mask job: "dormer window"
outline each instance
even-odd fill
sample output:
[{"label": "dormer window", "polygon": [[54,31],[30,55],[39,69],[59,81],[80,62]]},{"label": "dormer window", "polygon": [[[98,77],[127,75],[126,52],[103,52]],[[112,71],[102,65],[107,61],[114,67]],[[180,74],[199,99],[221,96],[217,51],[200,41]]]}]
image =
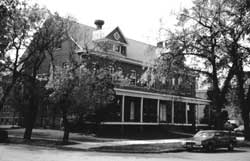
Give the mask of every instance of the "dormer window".
[{"label": "dormer window", "polygon": [[119,45],[114,45],[114,50],[115,52],[119,52],[119,54],[121,50],[121,46]]},{"label": "dormer window", "polygon": [[126,55],[126,47],[125,46],[121,46],[121,53],[122,55]]},{"label": "dormer window", "polygon": [[121,44],[118,44],[114,45],[114,49],[113,47],[114,52],[121,53],[119,54],[126,55],[126,46],[120,45]]}]

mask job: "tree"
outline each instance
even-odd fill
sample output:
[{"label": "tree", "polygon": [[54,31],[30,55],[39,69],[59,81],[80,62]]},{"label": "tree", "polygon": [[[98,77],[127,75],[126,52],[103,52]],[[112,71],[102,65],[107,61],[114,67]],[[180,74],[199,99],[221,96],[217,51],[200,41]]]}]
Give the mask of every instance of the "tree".
[{"label": "tree", "polygon": [[[73,64],[71,64],[65,69],[61,68],[57,66],[52,75],[50,80],[47,85],[47,87],[52,89],[55,91],[51,94],[51,98],[55,104],[59,106],[61,110],[62,114],[64,131],[63,142],[68,142],[70,130],[72,125],[71,122],[72,120],[83,116],[91,112],[94,112],[100,108],[102,108],[114,101],[114,97],[115,93],[114,88],[110,74],[105,70],[103,69],[92,71],[82,66],[79,70],[79,68],[75,68]],[[74,118],[69,118],[69,115],[74,116]]]},{"label": "tree", "polygon": [[49,12],[47,18],[42,25],[37,31],[34,35],[32,40],[27,49],[25,54],[26,55],[22,58],[26,60],[23,66],[24,70],[24,90],[28,103],[25,109],[25,117],[24,122],[25,128],[24,139],[30,139],[31,137],[32,131],[37,114],[38,108],[40,103],[39,99],[44,92],[37,92],[37,89],[42,89],[41,83],[37,78],[41,69],[42,65],[46,59],[49,63],[53,64],[54,60],[53,54],[58,47],[65,41],[69,39],[68,34],[71,22],[68,18],[64,18],[60,17],[57,13],[53,14]]},{"label": "tree", "polygon": [[29,58],[21,59],[24,49],[28,46],[32,38],[34,32],[39,28],[40,28],[42,23],[44,22],[46,10],[41,8],[37,5],[29,5],[25,2],[20,0],[5,0],[0,2],[0,14],[1,18],[0,27],[0,38],[1,42],[0,46],[0,53],[1,57],[0,64],[1,68],[0,69],[0,76],[7,75],[9,77],[7,81],[3,82],[6,85],[3,88],[2,96],[0,99],[0,110],[1,110],[10,93],[10,92],[16,83],[21,80],[23,68],[22,67],[23,63]]},{"label": "tree", "polygon": [[[241,111],[241,115],[244,122],[245,139],[250,140],[249,114],[250,111],[249,107],[250,93],[249,88],[245,87],[246,78],[246,74],[243,69],[245,65],[249,64],[249,54],[250,50],[249,45],[249,39],[250,27],[249,18],[250,14],[249,1],[247,0],[241,1],[232,1],[226,11],[231,14],[226,17],[231,23],[228,25],[224,25],[222,29],[222,33],[224,37],[225,43],[227,45],[228,51],[231,54],[232,58],[235,62],[236,70],[235,69],[236,82],[237,86],[236,89],[236,93],[238,97],[238,104]],[[248,88],[248,92],[246,91]]]},{"label": "tree", "polygon": [[[222,0],[211,1],[213,0],[196,0],[194,2],[194,6],[189,12],[186,8],[179,15],[178,30],[174,33],[170,32],[168,41],[166,41],[167,47],[172,53],[176,53],[178,55],[183,55],[191,57],[195,65],[190,65],[190,69],[203,75],[207,78],[206,81],[211,84],[212,100],[212,104],[216,110],[215,121],[216,128],[221,129],[224,123],[221,119],[222,110],[226,102],[226,94],[231,87],[230,83],[236,72],[238,60],[244,58],[238,53],[247,47],[244,47],[241,42],[246,34],[246,29],[249,25],[246,14],[242,14],[238,17],[237,5],[241,2],[238,1]],[[240,24],[235,20],[240,17],[243,19],[237,19],[241,22]]]},{"label": "tree", "polygon": [[6,34],[8,29],[7,30],[8,23],[7,23],[12,11],[9,7],[11,7],[11,5],[14,5],[14,1],[4,1],[0,3],[0,29],[1,27],[0,34],[0,58],[2,58],[8,45],[8,41],[9,41],[5,34]]}]

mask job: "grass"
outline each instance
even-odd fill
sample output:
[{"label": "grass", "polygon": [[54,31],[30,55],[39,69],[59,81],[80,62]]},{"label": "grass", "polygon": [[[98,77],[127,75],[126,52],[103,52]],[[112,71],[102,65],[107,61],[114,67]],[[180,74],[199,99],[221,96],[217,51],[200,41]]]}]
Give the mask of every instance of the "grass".
[{"label": "grass", "polygon": [[[63,131],[61,130],[43,129],[33,129],[32,136],[34,138],[40,138],[50,140],[48,139],[57,140],[62,140],[63,136]],[[100,138],[93,135],[87,135],[79,133],[70,133],[69,139],[74,141],[89,142],[102,142],[118,140],[119,139],[116,139]],[[22,128],[18,128],[20,129],[8,129],[9,136],[10,135],[11,135],[15,137],[22,137],[24,133],[24,129]],[[121,140],[120,138],[119,140]]]},{"label": "grass", "polygon": [[72,141],[65,143],[61,142],[63,141],[58,140],[54,140],[40,139],[25,140],[21,138],[11,137],[9,138],[7,143],[10,144],[20,144],[36,146],[41,146],[45,147],[56,148],[60,147],[64,145],[70,145],[77,144],[76,142],[72,142]]}]

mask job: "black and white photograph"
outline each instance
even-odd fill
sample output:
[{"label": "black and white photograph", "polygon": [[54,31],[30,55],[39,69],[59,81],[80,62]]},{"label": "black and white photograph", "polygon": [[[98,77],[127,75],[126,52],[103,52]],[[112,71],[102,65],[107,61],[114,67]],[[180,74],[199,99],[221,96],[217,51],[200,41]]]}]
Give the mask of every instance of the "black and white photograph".
[{"label": "black and white photograph", "polygon": [[0,161],[164,161],[250,161],[250,0],[0,0]]}]

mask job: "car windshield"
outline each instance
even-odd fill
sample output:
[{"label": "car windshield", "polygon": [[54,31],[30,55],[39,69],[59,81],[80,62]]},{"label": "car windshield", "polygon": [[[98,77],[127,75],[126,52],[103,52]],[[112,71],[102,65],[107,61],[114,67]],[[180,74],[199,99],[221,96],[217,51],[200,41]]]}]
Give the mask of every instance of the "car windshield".
[{"label": "car windshield", "polygon": [[193,136],[195,137],[210,137],[214,136],[214,133],[212,132],[208,132],[200,131],[202,132],[198,132],[198,133]]}]

